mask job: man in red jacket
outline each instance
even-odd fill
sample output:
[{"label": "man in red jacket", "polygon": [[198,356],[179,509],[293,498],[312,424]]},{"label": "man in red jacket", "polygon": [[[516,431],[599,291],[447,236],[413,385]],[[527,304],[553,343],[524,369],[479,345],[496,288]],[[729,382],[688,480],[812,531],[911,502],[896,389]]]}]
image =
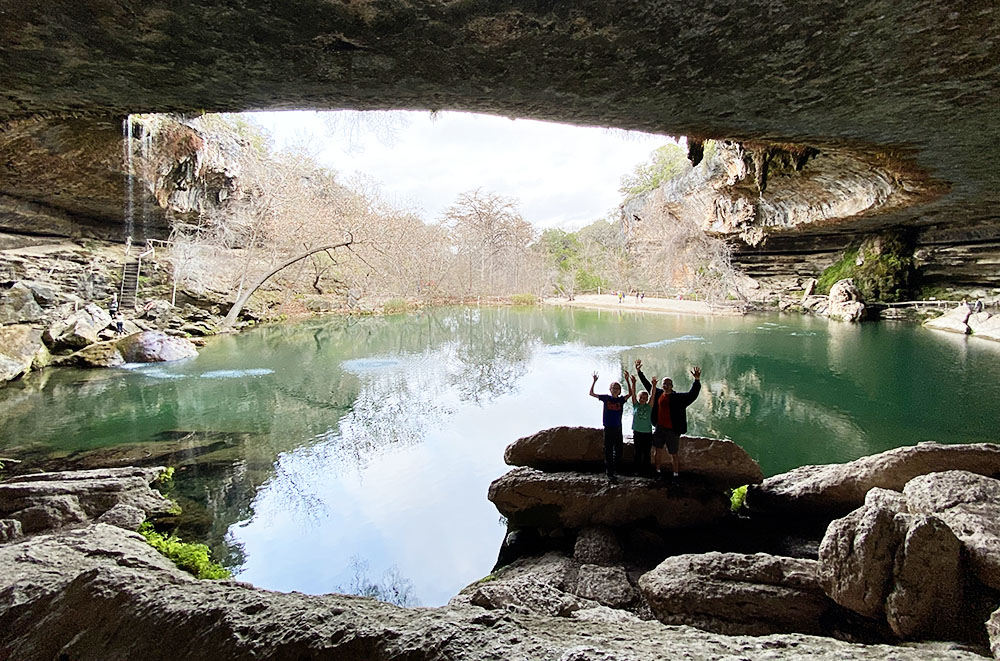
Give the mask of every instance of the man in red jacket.
[{"label": "man in red jacket", "polygon": [[652,408],[651,421],[654,427],[653,442],[654,462],[656,470],[663,476],[664,449],[671,459],[674,477],[679,476],[679,460],[678,456],[680,435],[687,433],[686,408],[695,400],[700,392],[701,367],[696,366],[690,369],[694,382],[690,390],[686,392],[674,392],[672,379],[664,378],[661,389],[657,387],[657,376],[650,382],[641,371],[641,360],[636,360],[635,365],[637,373],[645,388],[651,392],[651,402]]}]

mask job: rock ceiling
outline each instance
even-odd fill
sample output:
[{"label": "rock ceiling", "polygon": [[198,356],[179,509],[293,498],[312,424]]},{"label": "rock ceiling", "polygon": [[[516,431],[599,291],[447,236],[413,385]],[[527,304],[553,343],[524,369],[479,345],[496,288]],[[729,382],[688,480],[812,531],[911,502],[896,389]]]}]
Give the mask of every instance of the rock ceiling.
[{"label": "rock ceiling", "polygon": [[[631,3],[456,0],[287,0],[271,3],[241,3],[223,0],[54,0],[44,3],[6,2],[0,17],[1,120],[10,132],[27,121],[81,117],[105,120],[134,112],[182,112],[296,108],[396,108],[459,109],[702,137],[808,145],[824,150],[848,151],[896,164],[902,180],[928,183],[917,203],[879,213],[876,225],[909,223],[947,234],[957,228],[997,240],[1000,179],[994,155],[1000,146],[1000,8],[994,0],[945,3],[929,0],[827,0],[819,2],[708,0],[699,3],[646,0]],[[0,180],[0,193],[20,197]]]}]

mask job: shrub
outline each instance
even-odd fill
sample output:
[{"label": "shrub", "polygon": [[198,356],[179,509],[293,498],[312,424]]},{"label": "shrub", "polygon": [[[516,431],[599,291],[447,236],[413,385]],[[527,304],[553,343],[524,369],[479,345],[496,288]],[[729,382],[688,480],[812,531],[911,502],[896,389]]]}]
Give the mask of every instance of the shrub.
[{"label": "shrub", "polygon": [[140,526],[139,533],[143,535],[152,547],[171,560],[180,568],[192,574],[200,579],[229,579],[231,575],[229,571],[217,563],[211,562],[209,549],[205,544],[189,543],[184,543],[174,534],[165,536],[155,530],[152,524],[147,521]]},{"label": "shrub", "polygon": [[537,297],[529,293],[521,293],[519,294],[514,294],[511,298],[511,303],[516,306],[535,306],[538,302]]},{"label": "shrub", "polygon": [[737,512],[743,508],[745,504],[745,501],[748,485],[744,485],[732,490],[731,496],[731,509],[733,512]]},{"label": "shrub", "polygon": [[387,301],[383,304],[383,312],[386,314],[396,314],[408,311],[410,306],[406,300],[399,298],[395,298]]}]

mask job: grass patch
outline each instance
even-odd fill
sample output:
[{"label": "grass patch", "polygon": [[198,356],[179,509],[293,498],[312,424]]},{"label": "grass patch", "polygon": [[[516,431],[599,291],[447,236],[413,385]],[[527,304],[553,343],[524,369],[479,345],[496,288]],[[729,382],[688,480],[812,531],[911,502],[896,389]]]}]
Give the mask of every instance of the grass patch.
[{"label": "grass patch", "polygon": [[200,579],[211,579],[216,580],[232,578],[230,572],[219,564],[211,561],[209,548],[205,544],[189,543],[184,543],[175,534],[165,536],[155,530],[151,522],[147,521],[140,526],[139,531],[152,547],[171,560],[180,568],[192,574]]},{"label": "grass patch", "polygon": [[748,485],[743,485],[732,490],[731,497],[731,511],[736,512],[740,511],[745,506],[745,502]]},{"label": "grass patch", "polygon": [[410,308],[409,304],[405,299],[399,298],[394,298],[386,301],[383,305],[383,312],[386,314],[395,314],[407,312]]},{"label": "grass patch", "polygon": [[511,298],[512,305],[517,306],[532,306],[537,305],[538,301],[537,297],[535,295],[528,293],[520,293],[518,294],[514,294]]}]

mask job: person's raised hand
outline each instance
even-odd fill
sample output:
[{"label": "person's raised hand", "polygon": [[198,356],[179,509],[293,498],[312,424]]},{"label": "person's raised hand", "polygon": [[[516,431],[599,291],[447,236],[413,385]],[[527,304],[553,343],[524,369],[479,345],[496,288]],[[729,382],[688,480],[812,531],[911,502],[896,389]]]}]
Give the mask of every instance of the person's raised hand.
[{"label": "person's raised hand", "polygon": [[596,384],[597,379],[598,381],[599,376],[598,372],[595,371],[592,376],[593,376],[593,380]]},{"label": "person's raised hand", "polygon": [[636,359],[634,365],[635,363],[635,366],[636,370],[640,370],[642,365],[642,360],[640,359]]},{"label": "person's raised hand", "polygon": [[695,366],[691,371],[692,376],[696,380],[700,380],[701,373],[701,369],[700,366]]}]

